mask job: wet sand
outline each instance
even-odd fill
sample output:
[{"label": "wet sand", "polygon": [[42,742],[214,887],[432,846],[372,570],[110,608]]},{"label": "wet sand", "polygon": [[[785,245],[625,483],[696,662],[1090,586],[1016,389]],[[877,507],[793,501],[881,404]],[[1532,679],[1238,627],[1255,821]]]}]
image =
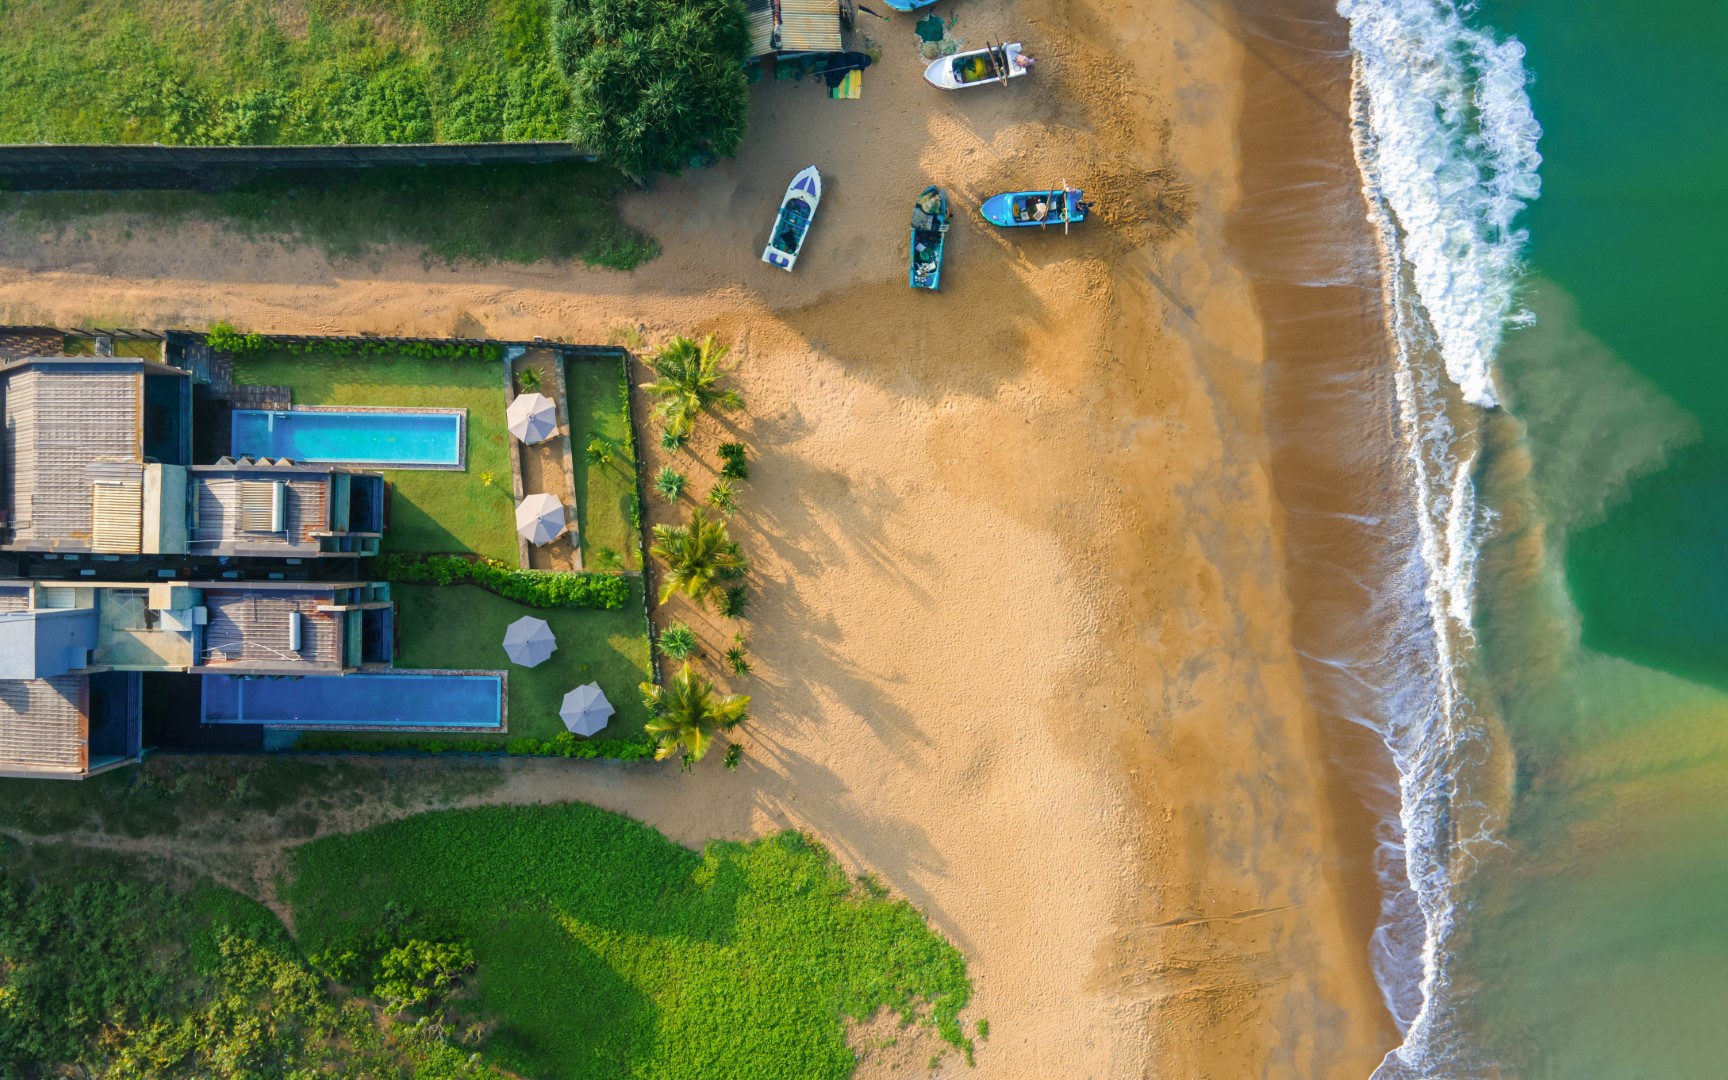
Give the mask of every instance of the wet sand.
[{"label": "wet sand", "polygon": [[[232,324],[265,331],[472,333],[596,342],[627,326],[653,340],[712,331],[733,344],[749,413],[704,427],[684,468],[702,477],[718,441],[741,437],[754,456],[733,531],[752,559],[750,719],[739,773],[578,764],[563,773],[534,770],[534,785],[636,815],[690,844],[795,825],[920,906],[967,954],[991,1037],[979,1048],[977,1077],[1365,1076],[1395,1040],[1367,970],[1362,898],[1374,896],[1357,800],[1337,782],[1322,716],[1310,705],[1290,626],[1309,603],[1286,579],[1281,495],[1296,476],[1274,453],[1266,405],[1281,346],[1268,364],[1257,312],[1278,305],[1234,263],[1269,226],[1237,212],[1255,177],[1237,158],[1246,53],[1232,13],[1212,3],[1088,0],[1060,7],[958,0],[956,32],[971,42],[1020,38],[1040,62],[1034,76],[1000,88],[945,94],[922,85],[910,18],[862,26],[884,49],[855,103],[786,83],[755,88],[751,132],[738,158],[629,198],[625,212],[663,242],[664,256],[629,276],[562,266],[426,268],[412,251],[349,264],[195,225],[154,234],[145,222],[114,222],[52,238],[0,226],[0,320],[76,325]],[[974,214],[984,195],[1063,180],[1085,188],[1100,217],[1073,232],[992,232]],[[914,294],[904,285],[909,203],[925,182],[945,185],[958,213],[941,295]],[[827,192],[796,275],[756,261],[787,178],[812,161],[824,168]],[[735,624],[675,602],[659,616],[690,621],[718,657]]]}]

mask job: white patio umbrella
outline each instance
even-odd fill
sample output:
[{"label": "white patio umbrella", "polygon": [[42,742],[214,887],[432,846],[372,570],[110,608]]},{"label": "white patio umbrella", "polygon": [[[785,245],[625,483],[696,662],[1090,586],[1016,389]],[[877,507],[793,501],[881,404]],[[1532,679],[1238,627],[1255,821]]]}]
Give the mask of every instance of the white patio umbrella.
[{"label": "white patio umbrella", "polygon": [[557,648],[555,638],[547,622],[538,618],[525,616],[510,624],[507,628],[503,643],[504,652],[512,663],[531,668],[545,661]]},{"label": "white patio umbrella", "polygon": [[565,695],[561,706],[560,715],[567,729],[574,734],[591,736],[603,729],[614,714],[614,710],[596,682],[575,688]]},{"label": "white patio umbrella", "polygon": [[563,533],[567,525],[565,507],[555,496],[545,493],[537,493],[526,496],[516,509],[516,523],[518,534],[537,546],[549,543]]},{"label": "white patio umbrella", "polygon": [[552,436],[556,429],[556,413],[554,401],[537,392],[517,396],[507,409],[507,426],[510,433],[523,442],[530,444],[538,443]]}]

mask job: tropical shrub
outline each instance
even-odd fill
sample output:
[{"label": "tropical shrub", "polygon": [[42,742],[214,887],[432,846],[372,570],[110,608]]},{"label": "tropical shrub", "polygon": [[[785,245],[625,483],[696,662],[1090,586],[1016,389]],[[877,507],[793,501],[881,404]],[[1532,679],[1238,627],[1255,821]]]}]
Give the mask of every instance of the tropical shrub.
[{"label": "tropical shrub", "polygon": [[736,771],[742,759],[744,752],[744,746],[740,743],[729,744],[722,761],[723,766],[730,771]]},{"label": "tropical shrub", "polygon": [[380,959],[378,978],[372,994],[396,1010],[441,1002],[458,988],[461,976],[472,970],[476,964],[472,950],[456,943],[428,941],[412,938],[386,952]]},{"label": "tropical shrub", "polygon": [[735,410],[743,407],[743,398],[737,390],[719,385],[730,369],[724,362],[729,350],[711,335],[699,343],[680,335],[655,352],[650,363],[657,377],[654,381],[643,384],[641,388],[660,399],[654,413],[663,422],[666,436],[677,436],[679,447],[692,433],[695,421],[701,414],[718,410]]},{"label": "tropical shrub", "polygon": [[729,516],[737,510],[737,495],[735,487],[730,480],[722,479],[710,487],[706,499],[708,505]]},{"label": "tropical shrub", "polygon": [[667,571],[660,593],[660,601],[664,602],[677,593],[682,593],[703,605],[710,594],[721,588],[721,582],[744,571],[745,563],[738,545],[730,540],[724,520],[708,520],[700,508],[693,512],[689,525],[676,526],[661,524],[653,527],[654,543],[649,552],[666,564]]},{"label": "tropical shrub", "polygon": [[738,634],[734,638],[734,643],[725,651],[724,658],[733,674],[740,677],[746,675],[751,669],[746,653],[748,644],[742,635]]},{"label": "tropical shrub", "polygon": [[599,436],[595,436],[590,440],[585,449],[586,458],[591,465],[598,466],[604,466],[611,463],[614,459],[613,449],[607,441]]},{"label": "tropical shrub", "polygon": [[675,623],[665,628],[660,634],[656,645],[661,653],[674,660],[683,661],[698,651],[698,640],[694,632],[687,624]]},{"label": "tropical shrub", "polygon": [[616,575],[517,569],[495,559],[471,559],[455,555],[403,554],[378,555],[372,563],[372,575],[392,583],[449,585],[471,583],[520,603],[539,608],[573,607],[612,610],[623,606],[629,598],[629,582]]},{"label": "tropical shrub", "polygon": [[574,111],[571,139],[627,173],[643,179],[657,173],[677,173],[697,159],[734,154],[746,128],[747,92],[743,65],[750,41],[743,0],[637,0],[628,4],[608,0],[552,0],[552,49],[570,84]]},{"label": "tropical shrub", "polygon": [[720,475],[725,480],[748,480],[749,474],[745,446],[741,443],[729,442],[720,444],[718,453],[723,463]]},{"label": "tropical shrub", "polygon": [[521,392],[536,392],[541,388],[542,378],[538,368],[528,367],[521,370],[517,375],[517,382]]},{"label": "tropical shrub", "polygon": [[655,738],[655,760],[663,760],[681,751],[685,766],[698,762],[707,752],[716,731],[730,731],[746,718],[749,699],[747,695],[719,694],[707,680],[694,673],[687,662],[665,686],[647,682],[641,684],[642,699],[652,715],[644,729]]},{"label": "tropical shrub", "polygon": [[655,489],[667,502],[676,502],[682,495],[687,479],[685,475],[669,466],[663,466],[655,476]]},{"label": "tropical shrub", "polygon": [[730,618],[741,618],[745,612],[748,600],[748,588],[745,583],[739,582],[726,587],[719,597],[718,606],[721,615]]}]

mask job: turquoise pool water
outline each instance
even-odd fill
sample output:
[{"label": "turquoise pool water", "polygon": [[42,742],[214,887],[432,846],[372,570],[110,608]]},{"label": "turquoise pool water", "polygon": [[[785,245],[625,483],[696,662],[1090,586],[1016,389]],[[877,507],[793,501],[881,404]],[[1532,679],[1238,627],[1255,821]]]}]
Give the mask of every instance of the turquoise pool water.
[{"label": "turquoise pool water", "polygon": [[306,462],[374,465],[386,467],[457,468],[463,464],[462,443],[463,415],[458,412],[400,412],[297,410],[234,410],[231,423],[231,452],[234,456],[284,458]]},{"label": "turquoise pool water", "polygon": [[475,729],[501,730],[503,726],[503,679],[497,675],[400,672],[295,678],[249,678],[221,675],[204,676],[202,687],[202,720],[208,724],[252,724],[308,730],[371,729],[420,730]]}]

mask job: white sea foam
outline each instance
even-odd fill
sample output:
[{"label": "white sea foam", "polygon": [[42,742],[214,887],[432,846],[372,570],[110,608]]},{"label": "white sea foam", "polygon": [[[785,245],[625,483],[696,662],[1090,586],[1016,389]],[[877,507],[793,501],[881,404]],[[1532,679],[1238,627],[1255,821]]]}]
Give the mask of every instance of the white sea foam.
[{"label": "white sea foam", "polygon": [[1515,217],[1539,192],[1537,141],[1541,133],[1527,97],[1523,45],[1468,26],[1451,0],[1338,0],[1337,8],[1351,23],[1350,40],[1369,99],[1364,119],[1379,168],[1382,195],[1401,229],[1401,251],[1413,269],[1416,292],[1438,342],[1448,375],[1469,402],[1488,407],[1497,403],[1490,364],[1508,323],[1524,317],[1515,300],[1524,232],[1512,228]]},{"label": "white sea foam", "polygon": [[1384,738],[1398,772],[1399,818],[1379,857],[1386,894],[1373,962],[1387,1002],[1406,1038],[1376,1072],[1376,1080],[1459,1075],[1473,1056],[1450,1023],[1450,950],[1458,916],[1457,889],[1476,845],[1496,842],[1468,778],[1485,734],[1460,681],[1472,641],[1476,558],[1488,518],[1474,495],[1474,433],[1459,432],[1458,395],[1473,406],[1494,407],[1493,359],[1506,327],[1525,318],[1515,302],[1525,235],[1511,226],[1520,209],[1538,194],[1536,141],[1540,134],[1527,99],[1522,46],[1469,26],[1450,0],[1338,0],[1338,11],[1350,20],[1354,75],[1353,129],[1369,212],[1384,258],[1386,297],[1395,347],[1394,384],[1413,497],[1406,563],[1394,572],[1390,637],[1379,663],[1379,715],[1361,718]]}]

